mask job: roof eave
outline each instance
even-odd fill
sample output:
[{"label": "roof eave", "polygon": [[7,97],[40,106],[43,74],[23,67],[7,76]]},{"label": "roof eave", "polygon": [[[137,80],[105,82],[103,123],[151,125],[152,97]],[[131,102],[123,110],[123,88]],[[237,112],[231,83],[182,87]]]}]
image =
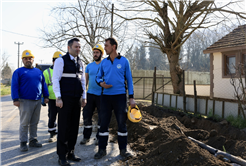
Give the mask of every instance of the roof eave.
[{"label": "roof eave", "polygon": [[203,50],[203,52],[204,54],[218,52],[225,52],[237,50],[246,49],[246,45],[242,45],[244,46],[229,47],[219,48],[209,49]]}]

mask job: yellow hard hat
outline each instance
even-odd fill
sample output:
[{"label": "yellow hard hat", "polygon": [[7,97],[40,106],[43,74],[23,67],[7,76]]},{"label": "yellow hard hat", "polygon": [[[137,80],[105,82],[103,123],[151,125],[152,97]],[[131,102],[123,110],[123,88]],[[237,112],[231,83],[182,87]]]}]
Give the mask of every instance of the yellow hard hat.
[{"label": "yellow hard hat", "polygon": [[92,50],[97,49],[101,51],[103,56],[104,53],[104,50],[102,46],[100,44],[96,44],[92,49]]},{"label": "yellow hard hat", "polygon": [[133,108],[130,107],[132,106],[129,106],[127,114],[129,120],[133,122],[137,122],[141,121],[142,117],[141,113],[137,105]]},{"label": "yellow hard hat", "polygon": [[53,56],[53,58],[58,58],[63,56],[61,52],[60,51],[56,51]]},{"label": "yellow hard hat", "polygon": [[23,51],[22,55],[22,59],[26,57],[30,57],[34,58],[34,56],[31,52],[30,50],[27,50]]}]

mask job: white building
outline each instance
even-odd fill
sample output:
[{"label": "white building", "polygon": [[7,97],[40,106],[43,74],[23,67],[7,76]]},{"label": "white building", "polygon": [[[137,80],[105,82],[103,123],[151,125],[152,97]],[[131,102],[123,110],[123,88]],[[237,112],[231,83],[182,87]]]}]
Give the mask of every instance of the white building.
[{"label": "white building", "polygon": [[239,26],[230,33],[225,36],[213,44],[205,50],[202,52],[206,53],[210,53],[210,97],[213,98],[213,97],[224,98],[234,99],[234,89],[230,82],[231,76],[237,76],[237,71],[235,70],[235,66],[237,66],[241,63],[245,64],[246,62],[246,25],[241,25],[243,26]]}]

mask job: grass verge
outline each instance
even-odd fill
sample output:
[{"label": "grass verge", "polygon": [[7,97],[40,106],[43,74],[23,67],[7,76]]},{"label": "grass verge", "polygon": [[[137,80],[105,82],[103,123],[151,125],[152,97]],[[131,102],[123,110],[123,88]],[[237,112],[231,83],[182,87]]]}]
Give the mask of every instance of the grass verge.
[{"label": "grass verge", "polygon": [[11,94],[11,86],[7,85],[1,85],[1,96],[7,95]]}]

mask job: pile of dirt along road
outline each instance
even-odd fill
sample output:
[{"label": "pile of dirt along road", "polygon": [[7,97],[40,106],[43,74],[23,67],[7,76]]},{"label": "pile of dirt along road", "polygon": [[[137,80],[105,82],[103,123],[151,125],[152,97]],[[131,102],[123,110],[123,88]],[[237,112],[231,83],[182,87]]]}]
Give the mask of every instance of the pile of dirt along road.
[{"label": "pile of dirt along road", "polygon": [[[228,166],[234,164],[229,160],[220,156],[215,157],[215,155],[202,148],[196,143],[189,139],[188,136],[193,138],[219,150],[224,151],[240,159],[246,160],[246,132],[231,126],[227,121],[217,122],[207,119],[193,117],[178,111],[169,110],[154,106],[149,106],[139,103],[138,105],[141,111],[143,118],[139,123],[127,122],[128,132],[128,143],[133,151],[136,153],[136,157],[130,159],[126,161],[120,161],[122,165],[132,165],[155,166],[159,165],[168,166]],[[111,141],[113,142],[117,140],[117,124],[113,114],[110,125],[110,134],[115,135]]]}]

